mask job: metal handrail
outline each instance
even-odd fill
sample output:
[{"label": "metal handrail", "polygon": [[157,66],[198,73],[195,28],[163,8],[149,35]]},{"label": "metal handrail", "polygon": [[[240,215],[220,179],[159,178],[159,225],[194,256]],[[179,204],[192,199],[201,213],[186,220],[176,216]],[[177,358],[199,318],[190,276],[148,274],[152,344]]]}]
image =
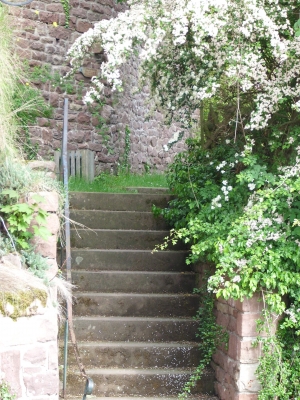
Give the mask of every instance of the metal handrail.
[{"label": "metal handrail", "polygon": [[[71,251],[70,234],[69,201],[68,178],[68,159],[67,152],[68,130],[68,98],[64,98],[64,103],[63,137],[62,142],[62,159],[63,181],[65,192],[65,205],[64,209],[65,225],[65,241],[66,263],[66,278],[69,283],[72,283],[71,270]],[[70,333],[71,339],[79,369],[82,375],[86,380],[86,384],[84,389],[83,400],[85,400],[87,395],[91,395],[94,387],[94,381],[86,375],[84,367],[82,363],[76,341],[76,338],[73,326],[72,311],[72,301],[68,299],[66,307],[67,311],[65,323],[64,348],[64,359],[63,382],[63,393],[62,397],[65,398],[66,392],[67,369],[68,347],[68,333]]]}]

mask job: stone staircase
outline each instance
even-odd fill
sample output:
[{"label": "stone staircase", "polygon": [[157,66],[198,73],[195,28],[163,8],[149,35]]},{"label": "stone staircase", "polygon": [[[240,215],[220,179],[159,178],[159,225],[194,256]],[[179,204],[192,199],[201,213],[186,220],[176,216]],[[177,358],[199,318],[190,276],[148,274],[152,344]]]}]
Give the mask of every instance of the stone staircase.
[{"label": "stone staircase", "polygon": [[[94,193],[71,193],[71,219],[91,229],[74,229],[71,233],[72,257],[72,279],[77,288],[75,294],[76,300],[73,307],[75,331],[81,356],[87,373],[95,381],[95,388],[91,399],[98,400],[105,398],[128,399],[142,397],[149,400],[159,398],[172,399],[176,398],[198,362],[199,354],[196,335],[198,322],[192,318],[196,312],[199,300],[192,292],[196,285],[194,273],[185,266],[186,249],[180,245],[167,251],[150,254],[155,245],[162,242],[169,230],[163,220],[154,218],[151,211],[152,204],[165,207],[170,197],[162,192],[156,193],[150,189],[148,193],[120,194]],[[71,346],[70,348],[67,390],[71,399],[82,398],[85,381],[80,377]],[[213,374],[211,370],[207,370],[195,390],[194,399],[217,399],[213,394]]]}]

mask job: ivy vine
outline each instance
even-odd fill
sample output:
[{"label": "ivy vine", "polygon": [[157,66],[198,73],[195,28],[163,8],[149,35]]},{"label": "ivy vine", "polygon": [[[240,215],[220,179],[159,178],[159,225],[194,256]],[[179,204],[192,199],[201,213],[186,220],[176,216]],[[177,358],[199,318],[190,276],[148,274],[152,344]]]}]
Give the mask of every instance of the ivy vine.
[{"label": "ivy vine", "polygon": [[200,306],[196,314],[195,319],[199,321],[199,327],[196,335],[200,340],[199,346],[200,354],[200,362],[196,369],[193,373],[189,380],[185,385],[182,391],[178,397],[181,400],[186,400],[192,391],[192,389],[201,378],[206,369],[210,364],[213,354],[216,352],[217,348],[223,345],[228,346],[228,332],[225,331],[223,327],[217,324],[215,316],[213,312],[215,300],[215,296],[211,293],[207,293],[207,282],[200,288],[193,291],[199,295]]},{"label": "ivy vine", "polygon": [[67,28],[69,27],[70,15],[70,5],[69,0],[61,0],[61,3],[63,7],[66,19],[65,23],[65,27]]}]

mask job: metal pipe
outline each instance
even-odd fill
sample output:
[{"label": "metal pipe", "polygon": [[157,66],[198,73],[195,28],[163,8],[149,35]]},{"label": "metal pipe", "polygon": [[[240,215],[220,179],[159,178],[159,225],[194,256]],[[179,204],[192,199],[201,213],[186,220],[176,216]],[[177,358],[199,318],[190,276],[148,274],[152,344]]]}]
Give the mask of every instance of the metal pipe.
[{"label": "metal pipe", "polygon": [[63,180],[65,191],[65,209],[64,207],[65,215],[65,235],[66,235],[65,239],[66,257],[67,281],[71,283],[71,268],[70,233],[69,203],[68,190],[68,170],[67,149],[67,145],[68,123],[68,98],[64,98],[64,109],[63,132],[62,154],[63,176]]},{"label": "metal pipe", "polygon": [[[66,97],[64,100],[64,112],[63,127],[62,150],[62,155],[61,159],[63,174],[63,181],[65,192],[65,205],[64,209],[65,223],[65,238],[66,260],[66,277],[68,282],[71,282],[71,262],[70,239],[70,230],[69,209],[68,186],[68,171],[67,152],[68,130],[68,100]],[[69,318],[72,312],[72,303],[69,301],[67,301],[66,308],[66,320],[65,324],[64,347],[64,359],[63,382],[63,398],[65,398],[66,392],[67,369],[68,359],[68,342]]]},{"label": "metal pipe", "polygon": [[[69,205],[68,186],[68,156],[67,151],[68,117],[68,99],[64,98],[64,112],[63,129],[62,152],[63,181],[65,192],[65,206],[64,210],[65,222],[65,239],[66,261],[66,273],[67,281],[71,284],[71,254],[70,231]],[[77,347],[72,318],[72,301],[68,300],[66,307],[67,308],[65,330],[64,366],[63,381],[63,396],[65,399],[66,390],[67,368],[68,331],[70,328],[70,335],[74,347],[77,360],[80,371],[86,379],[86,382],[83,399],[86,399],[86,396],[92,394],[94,383],[92,379],[86,376],[83,366],[81,362],[79,352]]]},{"label": "metal pipe", "polygon": [[66,393],[66,389],[67,371],[67,367],[68,349],[68,317],[66,316],[65,324],[64,341],[64,364],[63,369],[63,384],[62,397],[65,398]]}]

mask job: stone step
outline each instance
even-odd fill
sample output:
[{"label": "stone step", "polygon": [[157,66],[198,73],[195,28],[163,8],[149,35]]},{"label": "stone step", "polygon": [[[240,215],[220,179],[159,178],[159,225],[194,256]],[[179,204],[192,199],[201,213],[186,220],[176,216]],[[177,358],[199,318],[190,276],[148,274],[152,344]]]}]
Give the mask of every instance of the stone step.
[{"label": "stone step", "polygon": [[[112,230],[98,229],[94,230],[76,229],[71,229],[71,247],[80,248],[103,249],[127,249],[153,250],[156,245],[163,243],[165,237],[167,237],[169,233],[168,231],[142,230]],[[180,242],[174,246],[170,245],[172,249],[178,249],[185,250],[185,245]]]},{"label": "stone step", "polygon": [[161,194],[169,194],[170,191],[169,188],[165,187],[126,187],[126,189],[134,192],[135,193],[142,193],[147,194],[145,193],[152,194],[156,193]]},{"label": "stone step", "polygon": [[152,230],[168,230],[168,225],[162,217],[154,217],[152,212],[119,211],[88,210],[71,210],[70,215],[71,220],[91,229],[114,229],[137,230],[143,230],[147,229]]},{"label": "stone step", "polygon": [[[198,365],[200,357],[200,353],[197,342],[185,342],[181,343],[175,342],[167,343],[135,342],[92,342],[84,343],[80,342],[78,346],[81,358],[85,368],[155,368],[159,369],[164,368],[192,368]],[[68,360],[72,365],[76,364],[74,352],[70,343]]]},{"label": "stone step", "polygon": [[195,316],[199,306],[199,296],[188,294],[142,294],[106,293],[77,293],[75,295],[75,301],[73,307],[74,313],[78,316],[86,316],[90,315],[107,316],[136,317],[191,317]]},{"label": "stone step", "polygon": [[142,342],[140,341],[153,342],[190,341],[199,341],[196,335],[199,322],[191,318],[153,318],[131,317],[74,317],[75,332],[78,341],[121,341]]},{"label": "stone step", "polygon": [[184,262],[188,255],[187,251],[172,250],[166,251],[159,251],[152,253],[152,250],[128,250],[124,249],[120,250],[116,249],[112,250],[100,249],[102,250],[92,249],[72,249],[72,265],[74,269],[105,270],[130,270],[134,271],[138,270],[153,271],[174,271],[191,270]]},{"label": "stone step", "polygon": [[[87,376],[93,378],[95,386],[92,394],[108,397],[111,396],[123,397],[121,396],[136,396],[140,397],[149,396],[170,396],[178,395],[182,390],[185,384],[191,376],[192,370],[180,369],[112,369],[86,369]],[[210,394],[214,394],[214,375],[211,369],[206,369],[202,377],[193,390],[199,392]],[[84,387],[85,381],[78,373],[69,372],[67,382],[74,394],[78,394],[82,393],[82,387]]]},{"label": "stone step", "polygon": [[195,273],[191,272],[166,272],[160,271],[156,272],[136,271],[82,271],[72,270],[72,283],[78,287],[80,291],[87,292],[104,292],[109,293],[113,292],[134,293],[185,293],[192,292],[196,284],[195,279]]},{"label": "stone step", "polygon": [[172,198],[172,196],[165,194],[137,194],[127,193],[123,194],[117,193],[104,193],[82,192],[70,192],[70,205],[72,209],[99,210],[128,211],[146,211],[150,212],[154,203],[158,207],[164,208]]},{"label": "stone step", "polygon": [[[94,397],[96,396],[89,397],[88,395],[87,400],[91,399],[92,400],[137,400],[138,397],[127,397],[129,396],[123,397],[125,396],[119,397],[121,396],[115,397]],[[203,394],[204,395],[191,395],[186,398],[189,400],[219,400],[219,398],[215,396],[211,395],[207,395]],[[164,396],[154,397],[143,396],[144,399],[149,400],[178,400],[178,396],[168,397]],[[82,395],[77,397],[71,396],[72,397],[67,396],[66,398],[69,400],[82,400]]]}]

